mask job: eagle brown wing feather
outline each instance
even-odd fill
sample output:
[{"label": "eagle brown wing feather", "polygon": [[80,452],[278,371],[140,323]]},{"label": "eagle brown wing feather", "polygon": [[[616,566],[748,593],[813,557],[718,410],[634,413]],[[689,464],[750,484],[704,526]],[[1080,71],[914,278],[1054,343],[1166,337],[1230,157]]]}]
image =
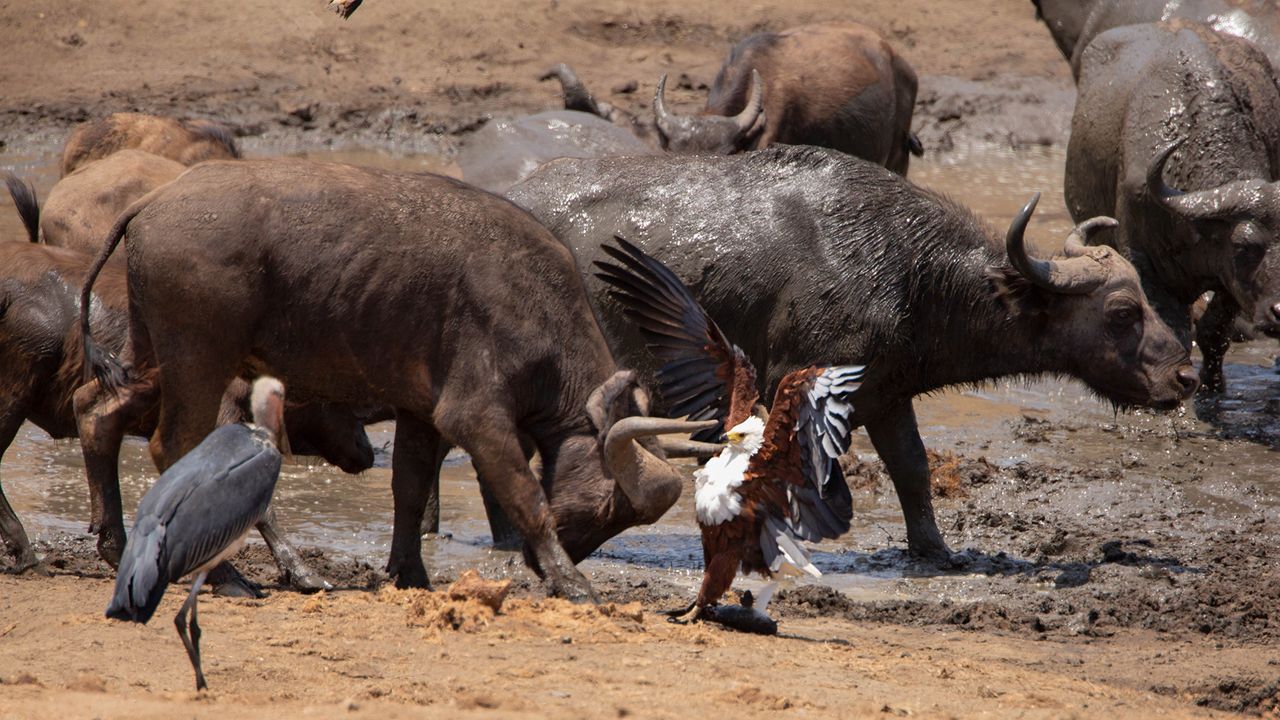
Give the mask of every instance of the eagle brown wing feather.
[{"label": "eagle brown wing feather", "polygon": [[706,435],[718,438],[723,431],[747,419],[759,398],[754,368],[743,352],[729,341],[676,275],[661,263],[621,237],[615,236],[617,247],[606,244],[601,247],[614,262],[596,261],[597,276],[611,286],[610,295],[623,306],[625,314],[640,330],[650,351],[663,363],[657,374],[660,392],[669,405],[670,415],[721,420],[721,426]]}]

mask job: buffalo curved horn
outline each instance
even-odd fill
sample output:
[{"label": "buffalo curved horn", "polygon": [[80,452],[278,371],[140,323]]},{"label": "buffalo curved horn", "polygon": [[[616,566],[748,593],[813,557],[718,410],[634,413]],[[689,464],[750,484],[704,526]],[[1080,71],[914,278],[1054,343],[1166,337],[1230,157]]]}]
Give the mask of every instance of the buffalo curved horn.
[{"label": "buffalo curved horn", "polygon": [[586,411],[597,432],[601,432],[610,427],[610,411],[619,394],[635,383],[635,377],[634,372],[627,370],[618,370],[603,383],[593,390],[588,399],[586,407]]},{"label": "buffalo curved horn", "polygon": [[1117,227],[1119,223],[1116,219],[1105,216],[1097,216],[1077,224],[1068,235],[1064,245],[1064,252],[1069,257],[1078,257],[1085,254],[1088,250],[1089,238],[1099,230]]},{"label": "buffalo curved horn", "polygon": [[1034,284],[1052,292],[1074,294],[1088,293],[1105,281],[1106,275],[1096,260],[1091,257],[1084,255],[1063,260],[1042,260],[1030,256],[1025,246],[1025,230],[1041,196],[1038,191],[1013,220],[1006,235],[1006,250],[1010,263],[1021,275]]},{"label": "buffalo curved horn", "polygon": [[1185,142],[1185,138],[1174,141],[1157,153],[1148,169],[1146,180],[1148,192],[1155,202],[1169,212],[1187,220],[1221,219],[1238,218],[1256,220],[1271,226],[1280,214],[1280,208],[1277,204],[1276,188],[1272,184],[1260,179],[1251,179],[1226,183],[1214,189],[1185,192],[1168,186],[1164,180],[1164,170],[1169,157]]},{"label": "buffalo curved horn", "polygon": [[725,445],[689,440],[671,439],[663,438],[658,443],[668,459],[681,458],[691,458],[708,459],[717,455],[724,449]]},{"label": "buffalo curved horn", "polygon": [[763,108],[763,83],[757,70],[752,68],[752,91],[744,109],[735,117],[735,123],[740,132],[745,133],[751,130],[755,125]]},{"label": "buffalo curved horn", "polygon": [[656,124],[663,133],[668,135],[675,129],[672,127],[673,119],[667,107],[665,100],[665,86],[667,79],[667,74],[663,74],[658,81],[653,104]]},{"label": "buffalo curved horn", "polygon": [[683,486],[683,478],[679,470],[650,452],[635,440],[661,434],[694,432],[717,426],[719,421],[711,420],[699,422],[636,416],[619,419],[608,431],[603,448],[605,467],[631,504],[640,523],[655,522],[678,500]]}]

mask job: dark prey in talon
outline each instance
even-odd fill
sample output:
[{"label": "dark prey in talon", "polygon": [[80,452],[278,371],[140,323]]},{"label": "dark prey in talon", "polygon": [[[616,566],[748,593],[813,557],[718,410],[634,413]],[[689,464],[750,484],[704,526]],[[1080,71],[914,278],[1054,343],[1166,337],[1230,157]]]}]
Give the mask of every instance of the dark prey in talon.
[{"label": "dark prey in talon", "polygon": [[597,262],[598,276],[610,285],[610,295],[623,306],[626,316],[639,327],[651,352],[663,363],[656,376],[671,416],[720,420],[727,443],[723,450],[695,473],[695,511],[701,531],[705,565],[703,582],[694,604],[678,621],[714,617],[713,609],[740,571],[770,577],[786,565],[816,577],[821,575],[800,542],[835,538],[849,530],[852,513],[851,495],[837,460],[848,448],[852,429],[853,397],[859,388],[864,366],[807,367],[782,377],[766,420],[753,412],[759,398],[754,368],[741,350],[731,344],[678,278],[666,266],[618,236],[616,246],[601,246],[616,263]]},{"label": "dark prey in talon", "polygon": [[284,387],[277,379],[264,377],[255,382],[251,400],[253,424],[227,424],[213,431],[195,448],[172,465],[143,496],[120,563],[114,595],[105,613],[108,618],[144,623],[152,618],[169,584],[190,573],[195,576],[189,593],[174,621],[195,672],[197,690],[207,688],[200,661],[200,630],[197,620],[197,596],[210,571],[242,548],[248,532],[266,516],[283,459],[278,447],[283,430]]}]

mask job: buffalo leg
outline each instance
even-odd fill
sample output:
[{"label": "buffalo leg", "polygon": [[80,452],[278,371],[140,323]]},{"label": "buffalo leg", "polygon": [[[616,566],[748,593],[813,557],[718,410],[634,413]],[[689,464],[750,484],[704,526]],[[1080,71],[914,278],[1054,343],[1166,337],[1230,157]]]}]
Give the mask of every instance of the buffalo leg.
[{"label": "buffalo leg", "polygon": [[[12,571],[18,573],[33,570],[41,574],[49,574],[37,557],[32,547],[23,527],[4,494],[2,484],[0,484],[0,534],[15,562]],[[0,459],[13,441],[25,417],[25,413],[21,402],[15,401],[9,403],[0,410]]]},{"label": "buffalo leg", "polygon": [[471,456],[479,477],[524,537],[528,548],[546,580],[550,594],[576,601],[594,601],[595,595],[590,583],[576,567],[558,539],[546,494],[531,470],[514,423],[499,411],[475,409],[470,412],[459,412],[453,416],[466,418],[457,424],[446,421],[440,423],[441,429],[452,437],[456,437]]},{"label": "buffalo leg", "polygon": [[1224,357],[1230,345],[1233,322],[1239,310],[1238,305],[1225,293],[1215,293],[1204,314],[1196,325],[1196,339],[1202,355],[1202,365],[1200,373],[1201,387],[1205,393],[1222,393],[1225,389],[1223,366]]},{"label": "buffalo leg", "polygon": [[101,388],[96,380],[77,389],[74,397],[79,438],[84,458],[92,505],[92,516],[89,531],[98,534],[99,555],[114,568],[118,563],[126,540],[121,503],[118,468],[120,448],[127,431],[138,423],[158,400],[158,386],[152,373],[145,373],[114,397]]},{"label": "buffalo leg", "polygon": [[866,423],[867,433],[885,465],[895,487],[903,513],[906,526],[909,551],[914,556],[938,562],[950,562],[951,554],[937,526],[932,505],[930,473],[926,451],[919,434],[917,421],[910,400],[904,400],[896,403],[873,422]]},{"label": "buffalo leg", "polygon": [[[487,489],[485,484],[481,481],[480,489],[483,505],[493,538],[493,544],[496,549],[510,550],[519,549],[524,541],[505,514],[497,501]],[[428,483],[423,517],[420,531],[421,535],[435,534],[439,532],[440,522],[440,471],[438,465],[435,474]],[[446,444],[439,456],[441,464],[450,447]]]},{"label": "buffalo leg", "polygon": [[430,582],[421,554],[421,529],[432,476],[438,477],[439,468],[449,447],[435,427],[409,412],[398,411],[392,460],[392,486],[394,505],[393,538],[387,571],[399,588],[415,587],[430,588]]},{"label": "buffalo leg", "polygon": [[[494,548],[502,550],[517,550],[523,546],[523,537],[503,510],[500,503],[489,489],[489,484],[482,478],[477,470],[481,496],[487,519],[491,532]],[[530,462],[536,449],[536,445],[531,438],[521,436],[520,440],[526,463]]]},{"label": "buffalo leg", "polygon": [[420,527],[420,535],[438,534],[440,530],[440,477],[442,464],[451,446],[439,439],[441,446],[436,454],[438,458],[435,467],[435,472],[428,481],[425,490],[424,510]]},{"label": "buffalo leg", "polygon": [[480,478],[480,492],[493,540],[493,545],[496,549],[507,550],[517,550],[523,545],[523,537],[504,512],[500,503],[488,488],[488,484]]},{"label": "buffalo leg", "polygon": [[279,530],[277,517],[274,508],[269,508],[263,520],[258,523],[257,528],[266,543],[286,581],[296,590],[306,593],[332,589],[332,585],[326,581],[310,568]]}]

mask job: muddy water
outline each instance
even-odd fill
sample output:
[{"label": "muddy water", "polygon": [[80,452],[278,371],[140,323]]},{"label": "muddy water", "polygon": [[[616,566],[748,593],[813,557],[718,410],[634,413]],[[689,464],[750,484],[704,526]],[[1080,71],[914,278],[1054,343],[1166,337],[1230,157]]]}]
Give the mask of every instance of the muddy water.
[{"label": "muddy water", "polygon": [[[1074,381],[1001,382],[981,389],[946,392],[917,402],[924,442],[931,448],[984,457],[1002,467],[1025,461],[1082,467],[1101,466],[1122,468],[1126,492],[1154,482],[1176,456],[1220,457],[1213,473],[1183,487],[1188,502],[1230,524],[1257,508],[1243,503],[1229,489],[1248,481],[1265,490],[1257,502],[1273,509],[1280,501],[1272,444],[1280,437],[1280,377],[1274,370],[1275,342],[1254,342],[1233,348],[1227,370],[1232,394],[1214,407],[1201,406],[1170,415],[1115,412]],[[377,454],[376,467],[358,477],[348,476],[320,462],[301,460],[284,471],[275,500],[282,520],[296,542],[381,565],[390,542],[391,501],[389,464],[393,425],[388,422],[369,428]],[[1044,192],[1031,232],[1042,253],[1057,247],[1070,225],[1061,197],[1062,152],[1051,150],[1011,153],[980,148],[914,163],[913,180],[945,192],[1003,228],[1034,190]],[[924,591],[981,596],[984,582],[964,575],[914,578],[900,550],[905,544],[897,502],[891,492],[855,493],[855,528],[846,538],[819,546],[815,562],[827,573],[821,581],[861,600]],[[29,424],[5,455],[1,471],[5,490],[33,539],[82,531],[89,510],[76,441],[54,441]],[[630,531],[607,544],[585,567],[641,580],[656,576],[693,590],[699,577],[701,554],[689,494],[657,525]],[[442,537],[428,539],[423,549],[430,569],[484,565],[491,571],[521,572],[516,555],[488,550],[489,535],[475,481],[465,456],[452,455],[446,465],[442,490]],[[431,156],[394,156],[375,151],[349,150],[299,153],[316,158],[402,169],[456,172],[453,163]],[[56,178],[54,148],[38,148],[25,154],[0,155],[0,169],[12,169],[33,180],[43,197]],[[125,508],[132,508],[155,475],[143,443],[131,440],[125,449],[122,472]],[[1108,505],[1109,493],[1122,491],[1118,482],[1113,489],[1092,487],[1065,510],[1082,513]],[[21,228],[7,203],[0,205],[0,237],[21,238]],[[1245,439],[1224,455],[1222,436]],[[854,445],[870,458],[874,454],[863,436]],[[266,155],[264,148],[250,148],[250,155]]]}]

